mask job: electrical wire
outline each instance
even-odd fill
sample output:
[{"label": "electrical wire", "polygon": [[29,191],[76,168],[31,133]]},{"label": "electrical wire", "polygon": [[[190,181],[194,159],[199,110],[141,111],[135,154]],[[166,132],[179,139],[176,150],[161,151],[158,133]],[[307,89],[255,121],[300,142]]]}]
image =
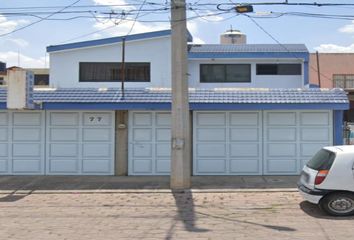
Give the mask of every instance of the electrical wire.
[{"label": "electrical wire", "polygon": [[44,18],[39,20],[26,25],[22,27],[18,28],[6,33],[2,34],[0,34],[0,37],[3,37],[19,31],[27,28],[43,21],[51,17],[60,12],[65,10],[65,9],[69,8],[77,3],[81,1],[82,0],[77,0],[71,4],[66,6],[60,10],[51,14]]},{"label": "electrical wire", "polygon": [[146,0],[144,0],[140,7],[138,12],[137,13],[132,25],[130,29],[126,35],[127,36],[129,36],[133,29],[136,23],[140,13],[141,13],[142,10],[146,2]]},{"label": "electrical wire", "polygon": [[[273,40],[285,50],[289,53],[293,55],[297,60],[302,60],[302,58],[300,58],[294,53],[290,50],[283,44],[279,41],[270,33],[257,22],[257,21],[247,14],[242,15],[247,17],[261,30]],[[328,80],[333,80],[328,77],[320,72],[319,72],[321,76],[322,76]],[[313,66],[309,65],[310,68],[317,72],[318,72],[318,69],[314,68]]]}]

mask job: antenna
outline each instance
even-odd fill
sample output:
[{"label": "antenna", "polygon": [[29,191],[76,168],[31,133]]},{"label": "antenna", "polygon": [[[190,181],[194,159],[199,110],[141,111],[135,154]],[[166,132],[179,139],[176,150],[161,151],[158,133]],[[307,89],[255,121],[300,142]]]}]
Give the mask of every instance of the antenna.
[{"label": "antenna", "polygon": [[19,68],[20,66],[20,51],[18,49],[18,57],[17,62],[18,60],[17,65]]}]

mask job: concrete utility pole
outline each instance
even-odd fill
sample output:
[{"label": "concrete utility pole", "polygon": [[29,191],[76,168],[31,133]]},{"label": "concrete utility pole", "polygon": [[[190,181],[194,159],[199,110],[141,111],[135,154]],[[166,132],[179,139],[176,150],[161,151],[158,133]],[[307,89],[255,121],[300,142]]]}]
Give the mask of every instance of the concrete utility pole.
[{"label": "concrete utility pole", "polygon": [[187,38],[186,15],[186,5],[185,0],[171,0],[171,28],[172,32],[171,36],[172,58],[172,141],[172,150],[170,186],[174,190],[190,188],[191,168],[191,159],[190,148],[191,141],[190,126],[189,105],[187,63]]}]

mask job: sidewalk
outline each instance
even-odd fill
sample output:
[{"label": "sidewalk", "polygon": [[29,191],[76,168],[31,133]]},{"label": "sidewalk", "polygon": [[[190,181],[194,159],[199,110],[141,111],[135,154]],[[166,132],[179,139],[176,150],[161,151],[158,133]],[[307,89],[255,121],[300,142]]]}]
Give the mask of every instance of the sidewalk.
[{"label": "sidewalk", "polygon": [[354,217],[336,218],[324,215],[317,206],[304,202],[294,187],[298,177],[269,176],[265,177],[192,177],[193,189],[180,192],[172,192],[169,188],[169,177],[116,177],[26,176],[0,177],[0,239],[23,240],[33,239],[40,240],[56,240],[73,239],[77,240],[118,239],[163,239],[167,240],[192,239],[279,240],[337,240],[352,239],[354,232],[353,223]]},{"label": "sidewalk", "polygon": [[[0,179],[0,192],[5,193],[17,191],[29,191],[33,192],[44,191],[83,191],[88,192],[92,191],[111,192],[144,190],[165,191],[169,191],[169,176],[131,176],[127,177],[105,176],[2,176]],[[282,190],[291,191],[296,190],[296,183],[299,176],[196,176],[192,178],[192,191],[206,191],[210,190],[217,191],[258,191],[263,190],[271,191]]]},{"label": "sidewalk", "polygon": [[169,240],[198,239],[272,240],[342,240],[352,239],[354,232],[353,223],[354,217],[336,218],[324,215],[317,206],[304,202],[299,193],[292,190],[294,177],[201,177],[193,178],[193,189],[180,192],[171,192],[168,188],[168,178],[164,177],[117,177],[0,177],[0,196],[0,239],[23,240],[33,239],[40,240],[74,240],[159,239]]}]

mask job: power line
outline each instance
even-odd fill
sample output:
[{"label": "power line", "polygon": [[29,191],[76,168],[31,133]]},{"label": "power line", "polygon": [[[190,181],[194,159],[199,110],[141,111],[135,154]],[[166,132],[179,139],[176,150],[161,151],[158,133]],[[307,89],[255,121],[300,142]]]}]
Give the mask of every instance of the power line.
[{"label": "power line", "polygon": [[[243,15],[247,17],[256,25],[256,26],[272,39],[289,53],[293,55],[296,59],[301,60],[303,60],[297,56],[292,52],[283,44],[279,41],[270,33],[264,28],[254,19],[250,16],[246,14]],[[332,80],[325,75],[321,73],[319,74],[328,80]],[[318,69],[316,69],[312,66],[309,63],[309,67],[315,71],[318,72]]]},{"label": "power line", "polygon": [[[250,2],[244,3],[246,2],[236,3],[230,2],[226,3],[222,3],[216,4],[217,9],[221,10],[222,11],[227,11],[233,9],[237,6],[262,6],[260,5],[269,6],[281,5],[286,6],[307,6],[324,7],[328,7],[349,6],[354,6],[354,4],[350,3],[322,3],[312,2],[314,3],[295,2],[291,3],[287,1],[283,1],[285,2]],[[207,3],[203,5],[210,5],[210,3]]]},{"label": "power line", "polygon": [[139,9],[134,20],[132,25],[130,29],[126,35],[127,36],[131,33],[135,25],[140,13],[141,13],[142,10],[146,2],[146,0],[144,0]]},{"label": "power line", "polygon": [[70,39],[65,40],[57,44],[62,44],[64,43],[73,41],[81,38],[95,34],[109,29],[116,27],[116,25],[112,25],[114,26],[111,26],[95,31],[81,35]]},{"label": "power line", "polygon": [[[81,0],[78,0],[56,12],[46,11],[59,6],[49,7],[35,7],[1,8],[0,9],[0,14],[9,17],[15,17],[24,16],[38,18],[39,20],[4,34],[0,35],[2,37],[29,27],[44,20],[51,21],[67,21],[79,19],[93,19],[100,23],[105,24],[118,18],[120,19],[124,18],[124,21],[133,21],[132,25],[127,35],[131,33],[136,23],[136,22],[147,23],[166,23],[171,21],[167,19],[160,19],[156,18],[152,19],[142,19],[142,17],[151,14],[165,14],[171,9],[167,0],[163,3],[150,2],[146,0],[142,1],[134,1],[143,3],[136,3],[109,5],[74,5]],[[224,21],[240,15],[234,12],[234,6],[238,4],[231,1],[219,4],[207,2],[202,4],[200,0],[187,5],[187,9],[193,13],[193,16],[188,17],[187,20],[192,20],[197,18],[212,22],[217,22]],[[301,12],[269,12],[269,16],[262,16],[252,15],[253,18],[277,18],[285,16],[305,17],[331,19],[348,20],[354,20],[354,15],[328,14]],[[97,7],[119,7],[129,7],[129,9],[123,10],[111,9],[111,11],[93,10],[80,10],[90,6]],[[245,3],[243,4],[264,5],[298,5],[298,3],[287,4],[281,3]],[[213,20],[207,18],[234,13],[231,17]],[[354,5],[354,4],[330,4],[330,6],[341,6]],[[22,12],[10,11],[12,12],[1,12],[3,9],[12,10],[22,10]],[[318,3],[306,3],[305,6],[318,6]],[[54,15],[70,15],[67,17],[53,18]],[[221,9],[220,6],[232,6],[232,8],[225,9]],[[71,11],[65,11],[68,7],[76,9]],[[320,6],[328,6],[329,4],[324,3]],[[50,14],[47,16],[43,17],[42,14]],[[215,7],[215,9],[210,9],[210,7]],[[146,14],[141,15],[142,11]],[[140,5],[139,9],[135,8]],[[34,11],[38,9],[42,11]],[[205,14],[200,13],[205,12]]]},{"label": "power line", "polygon": [[[141,5],[141,3],[138,3],[134,4],[109,4],[85,5],[81,5],[71,6],[71,8],[91,8],[89,9],[96,8],[109,8],[128,7],[136,7]],[[22,7],[5,7],[7,8],[0,7],[0,10],[19,10],[38,9],[55,9],[59,8],[60,9],[66,7],[64,6],[26,6]],[[148,5],[165,6],[167,4],[163,4],[154,2],[146,2],[147,6]]]},{"label": "power line", "polygon": [[53,13],[44,18],[37,21],[31,23],[22,27],[15,29],[7,33],[1,34],[0,37],[3,37],[11,34],[24,29],[34,25],[45,20],[58,13],[59,13],[64,10],[71,7],[72,6],[81,1],[82,0],[76,0],[76,1],[69,5],[56,12]]}]

